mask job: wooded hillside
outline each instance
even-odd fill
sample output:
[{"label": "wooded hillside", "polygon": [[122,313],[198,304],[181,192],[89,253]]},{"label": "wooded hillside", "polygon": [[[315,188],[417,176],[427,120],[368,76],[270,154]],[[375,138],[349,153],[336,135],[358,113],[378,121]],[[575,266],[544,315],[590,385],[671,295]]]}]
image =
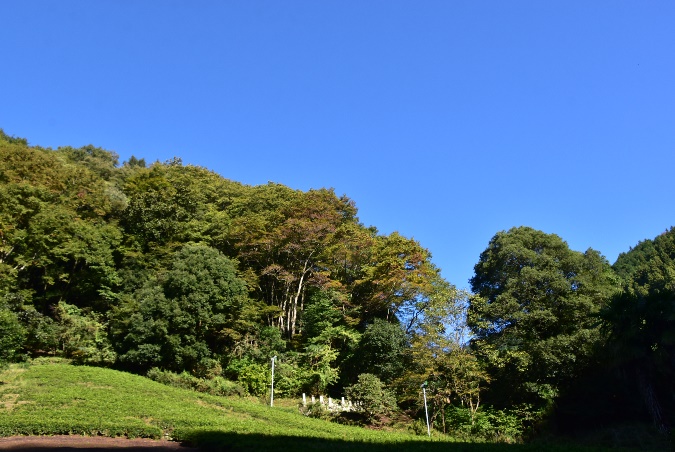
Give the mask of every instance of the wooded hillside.
[{"label": "wooded hillside", "polygon": [[186,372],[196,379],[237,382],[243,393],[262,395],[269,391],[270,359],[276,355],[275,389],[279,395],[347,394],[374,406],[364,411],[362,420],[376,423],[382,414],[404,411],[415,418],[423,415],[419,386],[426,382],[431,421],[438,430],[490,438],[521,438],[527,431],[536,432],[546,419],[563,430],[626,421],[649,422],[664,432],[675,424],[675,228],[622,254],[612,267],[597,250],[573,251],[560,237],[525,227],[497,232],[477,261],[469,295],[444,280],[421,243],[395,233],[387,235],[360,222],[355,202],[328,189],[298,191],[279,184],[248,186],[177,159],[149,164],[136,156],[120,164],[117,154],[95,147],[44,149],[0,132],[0,361],[18,361],[40,356],[63,356],[84,364],[113,367],[137,373]]}]

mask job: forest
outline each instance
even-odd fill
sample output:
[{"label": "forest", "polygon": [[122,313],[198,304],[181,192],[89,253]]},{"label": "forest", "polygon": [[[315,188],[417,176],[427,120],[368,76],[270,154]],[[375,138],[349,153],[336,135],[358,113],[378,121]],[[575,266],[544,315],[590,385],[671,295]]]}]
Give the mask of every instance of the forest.
[{"label": "forest", "polygon": [[397,233],[385,234],[360,222],[356,202],[329,189],[295,190],[277,183],[250,187],[176,158],[150,164],[137,156],[121,163],[116,153],[93,146],[48,148],[29,145],[27,139],[9,136],[0,129],[0,365],[47,356],[66,358],[83,365],[109,367],[220,394],[267,397],[270,391],[270,360],[275,357],[274,392],[277,397],[346,396],[360,407],[357,412],[333,413],[311,405],[306,414],[345,423],[380,425],[406,421],[426,433],[423,388],[428,400],[428,416],[434,430],[459,437],[521,442],[548,432],[563,434],[624,425],[643,425],[668,436],[675,422],[675,227],[636,244],[611,264],[597,250],[573,251],[561,237],[523,226],[496,232],[476,261],[468,293],[443,279],[427,248]]}]

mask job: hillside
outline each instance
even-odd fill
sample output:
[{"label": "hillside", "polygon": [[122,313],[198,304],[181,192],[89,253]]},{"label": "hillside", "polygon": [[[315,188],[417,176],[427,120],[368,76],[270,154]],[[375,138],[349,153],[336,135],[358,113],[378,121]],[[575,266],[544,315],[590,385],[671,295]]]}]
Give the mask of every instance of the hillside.
[{"label": "hillside", "polygon": [[[300,191],[275,183],[251,187],[175,158],[146,165],[145,159],[133,157],[120,164],[117,154],[91,145],[53,149],[30,146],[27,139],[8,136],[0,128],[0,365],[61,357],[78,364],[126,371],[138,375],[184,375],[212,388],[211,395],[269,397],[272,361],[276,396],[299,399],[302,393],[351,398],[362,409],[333,419],[337,423],[394,427],[399,418],[413,419],[418,431],[425,430],[426,410],[434,430],[464,440],[515,443],[558,435],[585,435],[626,429],[632,423],[659,442],[666,441],[675,424],[675,341],[675,228],[622,254],[613,267],[597,250],[576,251],[560,236],[522,225],[495,234],[477,260],[469,294],[443,278],[428,248],[396,232],[384,234],[360,221],[354,200],[325,188]],[[215,416],[181,408],[178,416],[160,407],[150,413],[144,395],[116,403],[123,408],[117,423],[115,397],[89,401],[73,388],[66,390],[57,415],[31,412],[36,395],[19,395],[7,384],[5,406],[13,408],[8,433],[94,432],[115,435],[188,438],[196,429],[270,435],[276,429],[292,438],[310,431],[316,437],[358,438],[365,433],[347,433],[334,426],[296,425],[298,414],[261,429],[259,421],[269,414],[254,414],[254,427],[242,419],[199,423]],[[641,435],[612,435],[598,444],[641,445]],[[223,403],[201,398],[199,403],[219,413]],[[83,385],[106,388],[85,378]],[[247,413],[264,408],[246,406]],[[227,402],[228,410],[242,401]]]},{"label": "hillside", "polygon": [[[492,450],[535,450],[541,446],[451,443],[449,438],[441,439],[435,436],[430,440],[423,436],[387,431],[378,431],[340,425],[303,416],[293,407],[269,407],[253,399],[216,397],[162,385],[140,376],[107,369],[71,365],[60,362],[39,361],[31,365],[14,365],[0,373],[0,436],[70,434],[162,438],[168,438],[208,448],[271,450],[392,450],[440,450],[463,451]],[[564,447],[548,447],[552,450],[569,450]]]}]

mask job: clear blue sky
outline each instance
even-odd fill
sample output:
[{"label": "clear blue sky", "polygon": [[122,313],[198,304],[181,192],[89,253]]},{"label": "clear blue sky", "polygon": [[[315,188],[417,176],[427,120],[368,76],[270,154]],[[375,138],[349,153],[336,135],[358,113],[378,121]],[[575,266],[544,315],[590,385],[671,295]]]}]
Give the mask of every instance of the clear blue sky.
[{"label": "clear blue sky", "polygon": [[0,5],[0,129],[45,147],[95,145],[117,152],[123,161],[133,155],[153,161],[179,156],[187,163],[205,166],[225,177],[252,185],[274,181],[299,189],[329,187],[356,200],[361,221],[386,233],[397,231],[429,248],[447,280],[466,288],[479,255],[495,232],[522,224],[560,235],[574,250],[597,249],[613,262],[621,251],[674,225],[675,101],[675,3],[671,0],[542,1],[252,0],[229,1],[5,0]]}]

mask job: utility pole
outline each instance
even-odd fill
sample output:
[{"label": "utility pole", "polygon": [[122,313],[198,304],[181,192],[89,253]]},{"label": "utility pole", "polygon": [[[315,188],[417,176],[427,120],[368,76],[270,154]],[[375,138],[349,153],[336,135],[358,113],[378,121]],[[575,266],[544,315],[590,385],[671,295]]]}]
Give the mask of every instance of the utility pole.
[{"label": "utility pole", "polygon": [[271,376],[271,393],[270,406],[273,407],[274,393],[274,377],[275,361],[277,357],[276,354],[275,356],[271,358],[272,364],[271,371],[272,369]]},{"label": "utility pole", "polygon": [[426,392],[427,381],[425,381],[421,386],[423,390],[424,402],[425,410],[426,423],[427,425],[428,435],[430,438],[430,429],[428,413],[427,405]]}]

